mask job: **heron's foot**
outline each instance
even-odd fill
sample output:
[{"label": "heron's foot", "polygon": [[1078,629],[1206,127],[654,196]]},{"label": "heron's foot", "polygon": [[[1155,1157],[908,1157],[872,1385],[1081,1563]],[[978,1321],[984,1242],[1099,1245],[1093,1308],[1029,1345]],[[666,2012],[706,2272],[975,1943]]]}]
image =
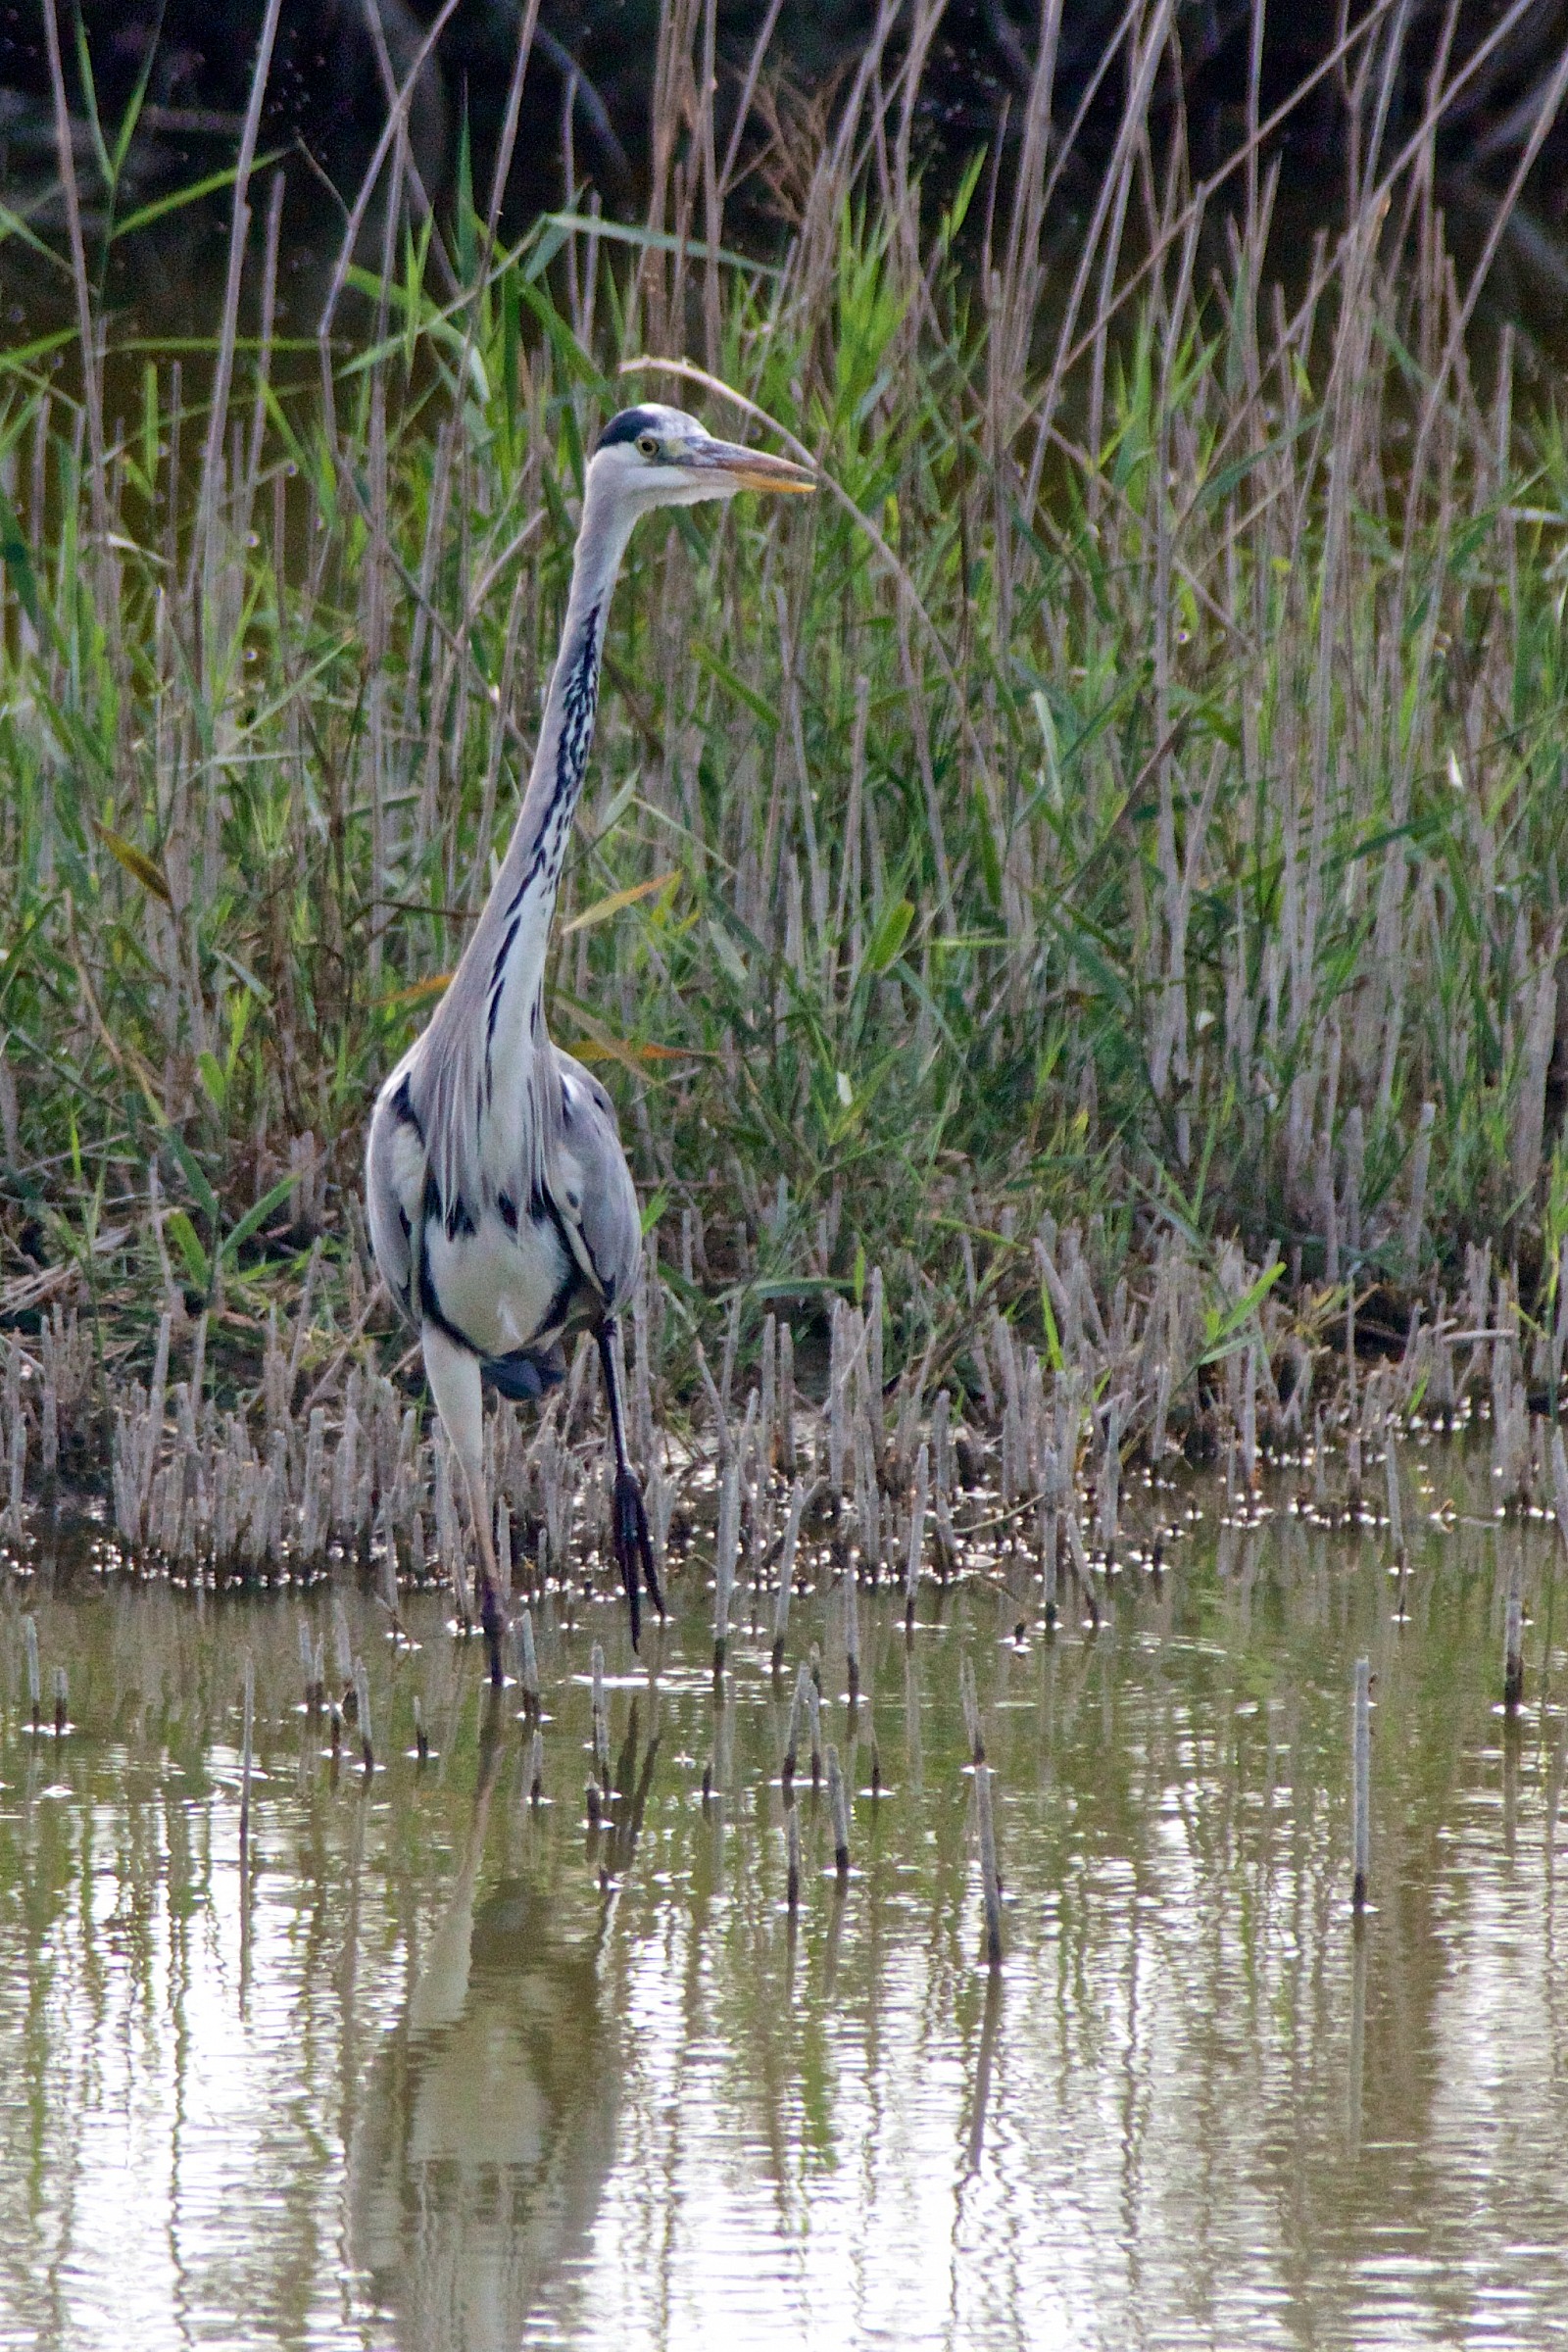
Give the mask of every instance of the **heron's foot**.
[{"label": "heron's foot", "polygon": [[489,1679],[493,1688],[500,1689],[504,1683],[503,1645],[508,1627],[504,1608],[495,1584],[488,1574],[483,1574],[481,1581],[480,1625],[486,1643],[489,1665]]},{"label": "heron's foot", "polygon": [[612,1549],[628,1600],[633,1647],[637,1648],[640,1638],[639,1580],[662,1619],[664,1615],[664,1605],[656,1571],[641,1484],[635,1472],[627,1465],[617,1470],[613,1494]]}]

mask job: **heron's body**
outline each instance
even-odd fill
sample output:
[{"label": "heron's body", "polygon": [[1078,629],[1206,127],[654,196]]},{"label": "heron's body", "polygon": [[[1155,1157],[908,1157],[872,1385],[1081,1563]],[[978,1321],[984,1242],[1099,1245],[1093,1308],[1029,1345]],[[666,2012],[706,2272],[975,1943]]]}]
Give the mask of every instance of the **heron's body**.
[{"label": "heron's body", "polygon": [[431,1169],[421,1113],[418,1063],[420,1041],[393,1073],[372,1116],[368,1159],[373,1247],[404,1312],[416,1329],[431,1325],[473,1353],[502,1386],[510,1362],[527,1390],[521,1358],[533,1362],[547,1386],[560,1342],[569,1329],[612,1311],[636,1277],[640,1246],[639,1209],[609,1097],[584,1066],[546,1041],[540,1057],[552,1114],[540,1122],[551,1130],[538,1174],[516,1137],[486,1180],[447,1200]]},{"label": "heron's body", "polygon": [[545,959],[560,877],[590,750],[610,596],[633,526],[641,512],[753,488],[809,488],[809,476],[783,462],[715,442],[680,412],[653,408],[627,412],[609,426],[590,464],[563,641],[544,711],[535,760],[514,835],[472,937],[435,1015],[383,1086],[372,1113],[367,1154],[367,1200],[372,1249],[389,1289],[420,1338],[432,1393],[468,1483],[485,1570],[487,1623],[496,1619],[487,1512],[481,1511],[483,1377],[514,1396],[537,1396],[561,1374],[563,1337],[578,1324],[599,1330],[617,1457],[616,1548],[636,1622],[636,1554],[658,1600],[639,1487],[626,1458],[611,1339],[615,1312],[636,1279],[641,1248],[639,1208],[609,1096],[587,1070],[549,1040],[542,1002]]}]

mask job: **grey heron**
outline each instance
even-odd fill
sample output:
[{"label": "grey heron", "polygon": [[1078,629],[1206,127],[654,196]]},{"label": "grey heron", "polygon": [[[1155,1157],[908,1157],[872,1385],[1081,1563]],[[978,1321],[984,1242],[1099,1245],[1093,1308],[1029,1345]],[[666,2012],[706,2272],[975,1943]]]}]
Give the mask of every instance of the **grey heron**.
[{"label": "grey heron", "polygon": [[433,1018],[383,1084],[372,1111],[367,1149],[367,1207],[374,1258],[401,1311],[419,1336],[429,1389],[464,1477],[481,1559],[481,1617],[496,1680],[503,1621],[482,1458],[483,1383],[514,1398],[539,1398],[564,1373],[563,1336],[577,1325],[596,1330],[615,1457],[612,1544],[629,1603],[633,1645],[639,1638],[639,1575],[662,1614],[640,1482],[628,1457],[614,1340],[617,1314],[641,1264],[640,1210],[609,1094],[582,1064],[550,1041],[543,1000],[547,948],[564,858],[592,742],[609,601],[634,524],[645,512],[755,491],[810,491],[813,475],[789,461],[716,440],[684,412],[651,404],[620,413],[602,433],[588,466],[564,631],[545,705],[532,769],[509,847],[470,940]]}]

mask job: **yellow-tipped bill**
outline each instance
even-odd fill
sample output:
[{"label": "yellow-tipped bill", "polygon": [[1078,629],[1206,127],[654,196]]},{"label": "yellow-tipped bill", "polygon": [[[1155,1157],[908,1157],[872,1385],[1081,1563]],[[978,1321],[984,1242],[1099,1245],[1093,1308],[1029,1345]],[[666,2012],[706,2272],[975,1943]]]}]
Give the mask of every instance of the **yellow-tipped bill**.
[{"label": "yellow-tipped bill", "polygon": [[723,473],[741,488],[762,492],[810,493],[817,487],[815,476],[807,468],[780,457],[716,440],[708,440],[680,452],[679,462],[683,467],[702,472]]}]

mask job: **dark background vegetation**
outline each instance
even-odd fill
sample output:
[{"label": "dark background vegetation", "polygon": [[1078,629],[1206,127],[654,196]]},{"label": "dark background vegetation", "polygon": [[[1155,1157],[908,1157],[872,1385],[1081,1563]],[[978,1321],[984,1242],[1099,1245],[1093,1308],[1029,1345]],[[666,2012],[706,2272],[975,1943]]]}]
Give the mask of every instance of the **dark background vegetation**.
[{"label": "dark background vegetation", "polygon": [[[172,184],[206,168],[238,128],[265,0],[80,0],[79,17],[61,1],[61,24],[74,103],[83,95],[73,32],[79,21],[102,113],[118,121],[145,74],[147,110],[135,164],[142,185]],[[619,206],[647,197],[650,103],[660,17],[656,0],[550,1],[541,9],[508,192],[509,226],[561,196],[564,117],[569,116],[575,170]],[[352,197],[382,126],[386,70],[403,79],[440,10],[435,0],[286,0],[263,121],[263,137]],[[1016,150],[1042,19],[1006,0],[956,0],[941,16],[917,104],[921,132],[933,156],[959,163],[978,145],[1004,155]],[[1436,155],[1450,205],[1483,208],[1523,148],[1568,30],[1564,0],[1530,5],[1439,123]],[[410,120],[416,155],[431,195],[449,192],[463,123],[471,137],[476,181],[488,180],[523,11],[518,0],[462,0],[441,31]],[[1152,109],[1155,125],[1180,103],[1197,171],[1212,171],[1244,135],[1255,31],[1248,0],[1177,0],[1174,56]],[[1071,174],[1087,189],[1115,133],[1124,94],[1122,68],[1104,69],[1123,11],[1114,0],[1063,0],[1053,111],[1060,125],[1087,110]],[[1385,134],[1396,145],[1421,117],[1437,76],[1453,77],[1505,13],[1497,0],[1409,0],[1390,16],[1397,51]],[[782,0],[768,53],[768,75],[806,101],[829,95],[864,49],[877,16],[864,0]],[[39,0],[13,0],[0,11],[0,151],[8,176],[52,168],[49,78]],[[1265,12],[1259,57],[1262,113],[1283,110],[1369,9],[1301,0]],[[1338,176],[1354,100],[1354,61],[1325,74],[1289,112],[1271,145],[1328,194]],[[768,11],[730,0],[714,15],[718,132],[727,141],[749,55]],[[1548,232],[1568,214],[1568,123],[1560,120],[1545,138],[1532,180],[1532,203]]]}]

